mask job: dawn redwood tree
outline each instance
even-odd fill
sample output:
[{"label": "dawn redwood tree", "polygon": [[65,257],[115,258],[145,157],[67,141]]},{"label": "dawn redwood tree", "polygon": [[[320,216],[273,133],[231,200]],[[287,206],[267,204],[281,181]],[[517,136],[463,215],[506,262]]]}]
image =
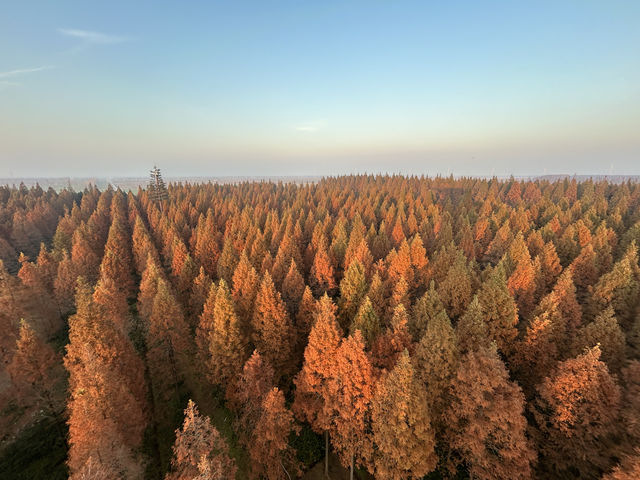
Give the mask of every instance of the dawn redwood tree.
[{"label": "dawn redwood tree", "polygon": [[364,268],[358,260],[354,259],[349,265],[340,284],[340,297],[338,301],[340,325],[343,329],[348,327],[354,319],[367,292],[367,287]]},{"label": "dawn redwood tree", "polygon": [[125,291],[119,288],[114,280],[105,274],[101,277],[96,286],[94,293],[94,299],[98,305],[100,305],[105,315],[109,317],[114,324],[127,339],[131,330],[132,324],[132,320],[128,305]]},{"label": "dawn redwood tree", "polygon": [[177,403],[179,396],[179,386],[187,380],[190,369],[192,350],[188,328],[181,307],[172,292],[166,280],[158,277],[157,282],[156,293],[153,300],[146,330],[147,363],[154,388],[154,394],[157,398],[158,403],[167,402],[172,396]]},{"label": "dawn redwood tree", "polygon": [[198,224],[195,230],[196,237],[195,244],[193,249],[195,258],[205,270],[209,276],[214,276],[217,272],[217,262],[220,255],[219,247],[217,241],[215,221],[212,210],[208,208],[205,219],[201,216],[198,221]]},{"label": "dawn redwood tree", "polygon": [[350,466],[350,479],[353,480],[354,469],[355,465],[364,463],[370,455],[370,443],[367,433],[370,416],[370,403],[373,395],[374,381],[374,371],[369,359],[364,350],[364,341],[358,329],[354,334],[343,340],[335,355],[335,373],[329,384],[329,390],[332,394],[330,406],[332,413],[331,430],[332,442],[344,466]]},{"label": "dawn redwood tree", "polygon": [[530,320],[523,338],[518,344],[513,361],[514,374],[523,388],[528,398],[532,395],[537,384],[549,374],[559,359],[558,338],[558,326],[548,312],[544,312]]},{"label": "dawn redwood tree", "polygon": [[207,300],[213,282],[207,273],[205,272],[204,267],[200,267],[198,276],[194,279],[193,284],[190,290],[189,305],[188,304],[189,309],[190,327],[194,330],[197,325],[199,318],[202,313],[204,305]]},{"label": "dawn redwood tree", "polygon": [[237,468],[234,461],[230,456],[226,443],[218,431],[211,423],[209,417],[201,415],[193,401],[190,399],[184,413],[184,421],[182,427],[176,431],[176,438],[173,447],[172,471],[165,476],[166,480],[235,480]]},{"label": "dawn redwood tree", "polygon": [[381,329],[380,320],[376,313],[368,296],[365,296],[360,306],[356,315],[353,319],[350,328],[350,333],[354,333],[358,329],[361,333],[368,349],[371,347],[380,333]]},{"label": "dawn redwood tree", "polygon": [[69,374],[69,386],[70,398],[67,405],[69,417],[69,445],[68,463],[73,479],[91,457],[112,473],[112,478],[142,478],[142,465],[135,455],[140,446],[147,421],[145,401],[146,393],[142,365],[129,342],[101,307],[92,297],[91,287],[81,280],[78,285],[76,300],[77,312],[70,320],[69,342],[64,362]]},{"label": "dawn redwood tree", "polygon": [[309,283],[312,290],[316,296],[320,296],[326,293],[332,296],[335,293],[336,287],[335,273],[328,254],[327,254],[325,242],[321,242],[315,254],[309,277]]},{"label": "dawn redwood tree", "polygon": [[377,367],[391,370],[394,366],[401,353],[406,349],[413,354],[414,347],[408,326],[408,315],[404,305],[400,304],[396,308],[389,327],[380,335],[378,336],[373,345],[371,351],[372,360]]},{"label": "dawn redwood tree", "polygon": [[101,277],[108,277],[112,279],[117,287],[124,292],[125,298],[133,294],[133,279],[132,275],[133,265],[130,237],[124,220],[117,214],[113,220],[110,227],[105,248],[105,252],[100,265],[100,273]]},{"label": "dawn redwood tree", "polygon": [[602,312],[591,322],[582,327],[576,334],[574,338],[574,346],[573,351],[577,354],[587,348],[595,347],[597,344],[601,351],[601,359],[607,366],[610,372],[618,374],[626,362],[626,340],[625,335],[621,329],[612,307],[608,307]]},{"label": "dawn redwood tree", "polygon": [[443,281],[439,282],[437,290],[439,296],[449,316],[454,319],[459,317],[464,311],[471,299],[473,291],[472,283],[467,264],[467,259],[461,250],[456,249],[454,260]]},{"label": "dawn redwood tree", "polygon": [[459,358],[457,349],[455,333],[446,312],[443,310],[429,321],[425,333],[415,349],[413,360],[415,366],[416,376],[426,388],[426,399],[430,409],[438,421],[442,410],[443,396],[448,388],[452,378],[455,373]]},{"label": "dawn redwood tree", "polygon": [[431,425],[429,411],[426,401],[426,393],[422,384],[416,377],[408,352],[406,350],[400,355],[396,366],[378,381],[371,403],[371,419],[374,448],[370,466],[371,473],[377,477],[393,480],[416,479],[421,478],[434,469],[437,463],[437,457],[434,450],[435,444],[434,433]]},{"label": "dawn redwood tree", "polygon": [[300,301],[295,319],[295,323],[297,339],[297,347],[302,351],[306,346],[311,329],[314,322],[314,317],[316,310],[316,301],[309,286],[306,285]]},{"label": "dawn redwood tree", "polygon": [[628,250],[620,261],[616,262],[612,270],[601,277],[594,287],[589,311],[593,317],[600,311],[609,306],[613,308],[616,316],[625,327],[629,327],[637,305],[640,289],[640,269],[638,265],[637,249],[634,241],[630,246]]},{"label": "dawn redwood tree", "polygon": [[276,289],[268,272],[264,275],[257,294],[252,319],[252,340],[257,349],[273,367],[279,376],[289,372],[290,368],[289,361],[291,357],[293,342],[295,337],[292,323],[280,294]]},{"label": "dawn redwood tree", "polygon": [[7,366],[7,370],[16,389],[18,398],[22,404],[27,406],[38,405],[43,405],[49,415],[58,418],[61,412],[59,401],[56,397],[55,387],[59,380],[59,375],[56,370],[59,360],[50,345],[43,341],[36,333],[27,321],[21,319],[18,339],[15,352],[10,362]]},{"label": "dawn redwood tree", "polygon": [[640,361],[632,360],[622,372],[623,386],[623,396],[621,416],[627,438],[626,443],[630,445],[640,445],[640,419],[637,413],[640,409]]},{"label": "dawn redwood tree", "polygon": [[233,286],[232,290],[232,294],[237,314],[245,336],[250,336],[250,326],[255,300],[259,285],[259,280],[258,275],[255,269],[251,264],[244,250],[234,272],[232,282]]},{"label": "dawn redwood tree", "polygon": [[298,311],[305,289],[304,279],[298,270],[297,265],[294,259],[291,259],[289,269],[282,283],[282,297],[286,304],[290,315],[294,318]]},{"label": "dawn redwood tree", "polygon": [[443,304],[435,288],[435,282],[431,281],[429,288],[423,296],[417,300],[412,309],[410,320],[409,328],[415,342],[419,342],[423,337],[429,322],[439,314],[445,312]]},{"label": "dawn redwood tree", "polygon": [[640,447],[636,449],[635,454],[624,457],[619,465],[614,468],[611,472],[603,476],[601,480],[637,480],[640,476]]},{"label": "dawn redwood tree", "polygon": [[54,281],[54,296],[58,305],[59,311],[63,314],[69,313],[73,309],[74,303],[74,292],[76,281],[78,274],[68,252],[66,250],[62,252],[62,258],[59,262],[56,277]]},{"label": "dawn redwood tree", "polygon": [[520,387],[509,379],[509,375],[503,363],[498,356],[495,345],[489,348],[482,347],[468,352],[462,357],[455,375],[452,381],[450,403],[444,418],[447,420],[448,442],[454,462],[468,469],[470,477],[482,480],[509,479],[524,479],[531,478],[531,466],[536,456],[526,435],[527,423],[523,413],[525,401]]},{"label": "dawn redwood tree", "polygon": [[333,413],[332,409],[333,395],[332,387],[336,370],[336,354],[342,338],[342,334],[335,315],[336,307],[326,293],[319,301],[314,317],[314,323],[309,336],[309,341],[305,349],[303,367],[294,380],[296,387],[293,409],[297,417],[302,421],[307,421],[315,432],[325,434],[325,474],[328,475],[328,445]]},{"label": "dawn redwood tree", "polygon": [[510,274],[507,280],[507,286],[509,291],[514,298],[517,304],[519,312],[527,319],[534,306],[536,289],[536,271],[522,233],[518,233],[512,243],[506,256],[511,268]]},{"label": "dawn redwood tree", "polygon": [[479,347],[483,347],[488,348],[491,342],[486,324],[484,321],[482,310],[476,295],[468,306],[466,310],[457,323],[455,329],[458,350],[461,355]]},{"label": "dawn redwood tree", "polygon": [[612,466],[612,447],[619,420],[621,392],[605,363],[600,360],[600,349],[597,345],[577,357],[562,362],[553,373],[538,386],[538,397],[531,407],[537,426],[538,451],[541,457],[540,466],[541,473],[549,478],[593,478],[595,474],[603,472]]},{"label": "dawn redwood tree", "polygon": [[293,432],[299,432],[299,427],[295,425],[294,416],[285,406],[285,399],[283,393],[276,388],[272,388],[264,397],[261,408],[261,412],[254,429],[249,449],[249,455],[251,459],[251,473],[254,479],[265,478],[269,480],[284,480],[301,473],[295,455],[295,451],[288,444],[289,435]]},{"label": "dawn redwood tree", "polygon": [[229,386],[240,373],[246,358],[246,342],[242,335],[230,292],[224,279],[220,279],[217,287],[212,285],[200,319],[196,334],[196,341],[198,348],[200,362],[210,383],[224,388]]},{"label": "dawn redwood tree", "polygon": [[514,341],[517,337],[518,311],[515,301],[508,289],[504,271],[501,263],[491,271],[489,276],[480,289],[478,293],[478,299],[482,312],[484,320],[488,328],[490,337],[495,341],[500,352],[509,357],[513,352],[514,348]]},{"label": "dawn redwood tree", "polygon": [[241,442],[246,446],[250,446],[252,433],[260,417],[263,399],[274,386],[275,378],[274,370],[258,352],[254,351],[252,355],[246,362],[233,390],[227,390],[227,398],[232,408],[239,412],[236,424],[236,428]]}]

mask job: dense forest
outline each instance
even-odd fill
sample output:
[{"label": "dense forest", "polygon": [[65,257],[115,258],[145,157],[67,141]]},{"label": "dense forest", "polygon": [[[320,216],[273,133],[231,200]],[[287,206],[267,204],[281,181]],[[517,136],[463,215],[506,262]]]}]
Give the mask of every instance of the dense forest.
[{"label": "dense forest", "polygon": [[194,480],[322,478],[329,468],[333,478],[420,479],[579,479],[628,480],[640,478],[640,184],[568,179],[531,181],[360,175],[323,179],[314,183],[153,184],[137,193],[91,187],[81,191],[1,186],[0,192],[0,479],[71,478],[77,480],[147,479]]}]

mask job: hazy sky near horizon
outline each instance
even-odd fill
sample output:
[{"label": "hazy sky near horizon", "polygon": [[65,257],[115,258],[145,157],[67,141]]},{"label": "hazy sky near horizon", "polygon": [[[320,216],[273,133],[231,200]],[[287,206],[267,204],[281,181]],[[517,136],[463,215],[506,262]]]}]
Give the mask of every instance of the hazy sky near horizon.
[{"label": "hazy sky near horizon", "polygon": [[144,175],[155,162],[168,175],[282,175],[384,172],[472,175],[527,175],[549,173],[608,174],[640,174],[640,1],[449,1],[241,1],[220,2],[0,0],[0,176],[111,176]]}]

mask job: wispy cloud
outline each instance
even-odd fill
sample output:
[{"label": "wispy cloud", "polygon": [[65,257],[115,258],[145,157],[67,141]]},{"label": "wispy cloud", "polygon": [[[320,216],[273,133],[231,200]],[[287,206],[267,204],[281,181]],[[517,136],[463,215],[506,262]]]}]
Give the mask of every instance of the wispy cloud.
[{"label": "wispy cloud", "polygon": [[317,131],[319,127],[315,126],[307,125],[300,125],[295,127],[294,126],[295,130],[305,132],[313,132]]},{"label": "wispy cloud", "polygon": [[22,85],[21,83],[17,82],[8,81],[4,81],[0,80],[0,91],[6,89],[10,87],[18,87]]},{"label": "wispy cloud", "polygon": [[[2,72],[0,72],[0,78],[6,78],[18,76],[27,74],[41,71],[46,70],[53,68],[53,66],[41,66],[37,67],[18,69]],[[5,83],[10,83],[12,82],[2,82]]]},{"label": "wispy cloud", "polygon": [[130,40],[129,38],[125,36],[106,34],[98,32],[85,30],[61,28],[57,31],[63,35],[79,39],[87,43],[107,45],[108,44],[114,44],[126,42]]},{"label": "wispy cloud", "polygon": [[294,126],[294,130],[302,132],[306,132],[311,133],[319,131],[320,129],[324,127],[326,122],[323,120],[321,121],[307,122]]}]

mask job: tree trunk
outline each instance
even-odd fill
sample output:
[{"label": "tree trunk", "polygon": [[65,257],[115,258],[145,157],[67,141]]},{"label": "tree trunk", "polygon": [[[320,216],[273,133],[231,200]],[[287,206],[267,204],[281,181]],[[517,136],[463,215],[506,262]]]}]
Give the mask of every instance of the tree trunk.
[{"label": "tree trunk", "polygon": [[353,453],[351,457],[350,470],[350,480],[353,480],[354,476],[354,456]]},{"label": "tree trunk", "polygon": [[325,475],[328,479],[329,475],[329,433],[327,429],[325,432]]}]

